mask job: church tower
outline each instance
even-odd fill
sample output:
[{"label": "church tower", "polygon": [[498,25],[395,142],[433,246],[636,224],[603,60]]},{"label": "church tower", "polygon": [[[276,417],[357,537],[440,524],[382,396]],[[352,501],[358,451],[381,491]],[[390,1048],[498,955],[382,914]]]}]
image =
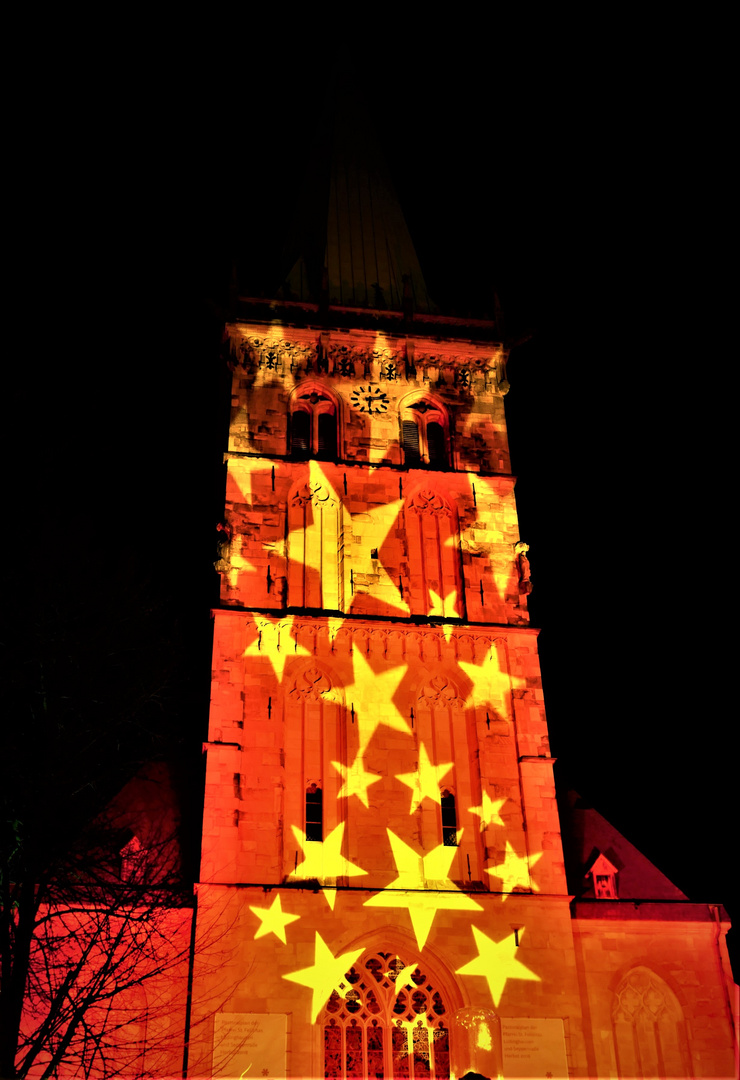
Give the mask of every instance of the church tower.
[{"label": "church tower", "polygon": [[[433,310],[405,225],[382,172],[357,159],[346,139],[343,159],[335,156],[321,274],[300,256],[278,302],[242,299],[225,339],[233,380],[220,556],[221,601],[214,611],[213,673],[194,972],[189,1076],[458,1078],[471,1069],[489,1077],[614,1075],[615,1041],[602,1061],[584,1017],[584,986],[565,871],[537,652],[537,633],[528,620],[529,564],[518,526],[504,409],[507,351],[496,323],[446,317]],[[691,1075],[673,994],[666,1031],[654,1038],[669,1076]],[[605,856],[592,873],[608,903],[618,869]]]}]

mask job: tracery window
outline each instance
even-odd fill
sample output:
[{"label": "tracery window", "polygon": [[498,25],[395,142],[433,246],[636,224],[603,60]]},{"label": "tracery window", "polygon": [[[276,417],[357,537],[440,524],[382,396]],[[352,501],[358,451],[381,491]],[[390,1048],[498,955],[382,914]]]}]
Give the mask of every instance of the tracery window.
[{"label": "tracery window", "polygon": [[344,609],[344,545],[343,512],[341,499],[326,482],[313,481],[303,485],[294,492],[288,503],[288,606],[339,611]]},{"label": "tracery window", "polygon": [[625,976],[616,990],[612,1012],[619,1077],[687,1077],[691,1075],[687,1038],[681,1009],[677,999],[666,983],[656,973],[645,967],[636,967]]},{"label": "tracery window", "polygon": [[291,402],[290,450],[293,457],[302,460],[313,458],[324,460],[333,460],[337,458],[338,450],[338,422],[336,401],[322,388],[308,386],[303,389],[299,387]]},{"label": "tracery window", "polygon": [[393,952],[379,952],[351,968],[337,990],[333,991],[322,1015],[325,1077],[340,1080],[351,1078],[407,1078],[411,1080],[450,1080],[450,1049],[447,1022],[447,1007],[441,994],[420,967],[410,970],[412,966]]},{"label": "tracery window", "polygon": [[407,467],[420,467],[425,465],[440,469],[446,468],[449,464],[449,423],[446,411],[442,405],[431,398],[427,396],[405,405],[400,413],[401,443],[404,454],[404,462]]}]

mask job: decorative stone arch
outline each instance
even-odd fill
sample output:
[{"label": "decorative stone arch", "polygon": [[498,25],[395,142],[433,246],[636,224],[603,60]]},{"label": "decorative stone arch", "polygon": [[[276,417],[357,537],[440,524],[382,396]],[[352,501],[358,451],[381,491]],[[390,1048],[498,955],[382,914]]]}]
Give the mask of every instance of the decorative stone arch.
[{"label": "decorative stone arch", "polygon": [[343,457],[343,432],[341,398],[323,381],[311,378],[301,382],[291,392],[289,398],[288,452],[290,456],[300,459],[334,460]]},{"label": "decorative stone arch", "polygon": [[692,1075],[691,1058],[682,1008],[676,995],[663,978],[648,966],[638,965],[627,971],[613,990],[612,1017],[614,1043],[619,1077],[647,1076],[688,1077]]},{"label": "decorative stone arch", "polygon": [[287,603],[289,608],[306,608],[314,610],[344,611],[344,508],[342,500],[319,466],[312,464],[302,478],[292,486],[288,495],[287,524]]},{"label": "decorative stone arch", "polygon": [[[331,762],[347,763],[346,724],[344,720],[344,687],[333,670],[313,657],[305,657],[287,669],[284,681],[284,712],[285,782],[283,791],[284,819],[284,873],[288,876],[295,868],[296,843],[293,827],[297,828],[310,840],[323,840],[344,818],[346,800],[337,799],[342,777]],[[321,807],[320,829],[317,828],[316,810]],[[321,798],[316,798],[317,791],[321,793]]]},{"label": "decorative stone arch", "polygon": [[[365,950],[326,1003],[317,1024],[325,1076],[337,1080],[352,1077],[391,1076],[424,1077],[433,1080],[449,1080],[451,1055],[450,1025],[463,1000],[452,974],[425,948],[423,962],[414,941],[390,927],[386,934],[377,931],[354,945],[365,945]],[[404,982],[400,988],[396,985],[399,978]]]},{"label": "decorative stone arch", "polygon": [[460,619],[464,616],[458,517],[454,505],[439,488],[420,485],[408,495],[403,509],[407,543],[409,592],[409,606],[412,615],[435,616]]},{"label": "decorative stone arch", "polygon": [[422,466],[446,470],[452,463],[452,448],[450,419],[448,409],[433,393],[418,391],[405,396],[399,403],[399,443],[402,449],[404,463],[408,469]]}]

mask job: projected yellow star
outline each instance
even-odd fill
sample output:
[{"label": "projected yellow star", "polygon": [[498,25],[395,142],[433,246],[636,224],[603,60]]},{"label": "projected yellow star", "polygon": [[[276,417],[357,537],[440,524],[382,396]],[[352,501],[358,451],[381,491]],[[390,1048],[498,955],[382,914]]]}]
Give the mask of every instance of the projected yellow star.
[{"label": "projected yellow star", "polygon": [[312,966],[281,976],[285,979],[312,989],[311,1023],[315,1022],[322,1008],[331,995],[333,990],[342,982],[345,974],[352,966],[362,953],[363,949],[354,950],[335,957],[317,931],[315,935],[314,962]]},{"label": "projected yellow star", "polygon": [[[367,507],[362,513],[362,524],[361,531],[364,536],[372,537],[372,545],[381,550],[391,530],[396,527],[399,511],[404,502],[400,499],[374,507]],[[407,613],[409,609],[402,596],[397,583],[388,573],[380,561],[375,566],[376,586],[383,594],[387,603],[398,608],[397,614]],[[308,462],[309,469],[305,490],[314,492],[320,491],[334,501],[341,501],[320,463],[313,459]],[[305,567],[320,573],[323,558],[320,545],[310,545],[302,547],[300,560]],[[303,523],[296,529],[291,529],[288,539],[290,545],[290,535],[303,530]]]},{"label": "projected yellow star", "polygon": [[255,940],[273,932],[282,942],[286,944],[285,926],[292,922],[298,920],[300,916],[282,912],[280,893],[277,893],[270,908],[250,907],[250,911],[260,919],[261,923],[254,935]]},{"label": "projected yellow star", "polygon": [[[313,879],[321,881],[326,878],[346,877],[365,875],[367,871],[351,863],[341,854],[344,826],[343,821],[329,834],[323,842],[307,840],[305,834],[295,826],[291,827],[295,838],[304,856],[304,860],[289,876],[293,879]],[[332,911],[336,900],[336,890],[321,890]]]},{"label": "projected yellow star", "polygon": [[258,569],[257,565],[252,562],[241,554],[241,552],[232,552],[230,556],[230,568],[228,571],[228,581],[231,588],[237,588],[240,575],[247,573],[255,573]]},{"label": "projected yellow star", "polygon": [[[398,525],[398,515],[404,503],[403,499],[399,499],[377,507],[369,506],[363,513],[362,533],[373,537],[373,543],[382,556],[383,547],[391,530]],[[400,613],[404,611],[408,612],[408,604],[404,601],[396,581],[391,578],[381,561],[377,566],[378,579],[376,586],[389,595],[388,602],[397,605]],[[370,525],[368,529],[367,518],[370,517]]]},{"label": "projected yellow star", "polygon": [[397,996],[400,991],[408,987],[415,987],[411,977],[419,965],[414,962],[404,967],[398,974],[395,980],[394,987],[394,996]]},{"label": "projected yellow star", "polygon": [[480,816],[480,830],[482,831],[489,825],[495,825],[504,826],[505,824],[500,815],[500,810],[507,800],[506,798],[492,800],[487,792],[483,792],[481,806],[467,808],[469,812]]},{"label": "projected yellow star", "polygon": [[537,975],[516,958],[517,945],[514,932],[500,942],[494,941],[473,925],[472,930],[478,951],[478,956],[457,970],[457,974],[481,976],[487,980],[494,1007],[497,1008],[507,980],[512,978],[536,981],[541,981]]},{"label": "projected yellow star", "polygon": [[[374,672],[362,651],[354,644],[353,649],[353,668],[354,706],[356,711],[359,741],[359,753],[363,754],[379,726],[384,725],[405,734],[411,734],[410,727],[393,704],[393,699],[398,687],[406,672],[406,665],[401,665],[385,672]],[[387,703],[386,707],[382,710],[377,707],[379,702]]]},{"label": "projected yellow star", "polygon": [[506,840],[506,849],[504,861],[486,869],[488,874],[501,879],[504,891],[510,891],[518,887],[538,891],[537,885],[531,880],[530,871],[542,856],[541,852],[530,857],[518,855]]},{"label": "projected yellow star", "polygon": [[336,798],[348,797],[355,795],[369,809],[367,790],[369,786],[381,779],[380,775],[364,770],[363,755],[359,750],[351,766],[346,766],[339,762],[333,761],[332,766],[341,774],[343,784]]},{"label": "projected yellow star", "polygon": [[[433,616],[450,617],[454,617],[458,615],[458,610],[457,589],[454,588],[448,592],[443,597],[430,587],[428,590],[429,603],[428,614]],[[452,630],[447,628],[443,628],[448,642],[450,639]]]},{"label": "projected yellow star", "polygon": [[439,804],[441,803],[440,783],[443,778],[452,767],[454,763],[448,763],[436,765],[431,762],[423,742],[419,746],[419,762],[417,771],[410,773],[397,775],[395,779],[412,789],[412,796],[410,814],[414,812],[426,796]]},{"label": "projected yellow star", "polygon": [[[448,878],[450,867],[457,848],[442,844],[424,856],[416,852],[391,831],[387,829],[398,874],[397,878],[389,884],[383,892],[376,894],[366,901],[364,906],[408,909],[418,946],[421,950],[426,942],[437,910],[482,910],[481,905],[462,893]],[[424,891],[427,881],[444,882],[439,891]]]},{"label": "projected yellow star", "polygon": [[262,617],[254,621],[259,636],[252,641],[243,654],[246,657],[263,657],[271,663],[277,679],[282,680],[286,663],[295,656],[311,656],[311,651],[296,642],[293,633],[295,616],[291,615],[274,620]]}]

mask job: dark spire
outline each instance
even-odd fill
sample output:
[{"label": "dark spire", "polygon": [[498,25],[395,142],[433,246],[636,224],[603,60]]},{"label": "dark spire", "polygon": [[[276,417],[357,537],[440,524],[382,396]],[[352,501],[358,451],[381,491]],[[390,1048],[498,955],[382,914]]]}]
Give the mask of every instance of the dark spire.
[{"label": "dark spire", "polygon": [[398,311],[431,314],[436,310],[429,297],[421,268],[383,156],[360,102],[345,95],[339,105],[335,104],[323,138],[318,137],[316,157],[288,244],[286,264],[289,268],[283,286],[283,298],[348,307]]}]

